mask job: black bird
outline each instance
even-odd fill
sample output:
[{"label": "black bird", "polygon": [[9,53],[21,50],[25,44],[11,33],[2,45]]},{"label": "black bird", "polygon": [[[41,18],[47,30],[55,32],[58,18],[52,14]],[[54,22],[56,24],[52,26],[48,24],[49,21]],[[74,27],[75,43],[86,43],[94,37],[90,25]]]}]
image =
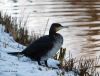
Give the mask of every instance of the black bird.
[{"label": "black bird", "polygon": [[51,26],[50,30],[49,31],[49,35],[44,35],[46,36],[41,37],[28,46],[28,47],[21,52],[12,52],[7,54],[11,54],[14,55],[23,54],[28,57],[32,59],[33,60],[34,60],[38,61],[39,65],[41,60],[46,60],[51,57],[55,55],[57,52],[62,46],[63,42],[63,38],[60,34],[56,33],[58,31],[63,28],[66,28],[68,26],[61,26],[61,24],[57,23],[53,23]]}]

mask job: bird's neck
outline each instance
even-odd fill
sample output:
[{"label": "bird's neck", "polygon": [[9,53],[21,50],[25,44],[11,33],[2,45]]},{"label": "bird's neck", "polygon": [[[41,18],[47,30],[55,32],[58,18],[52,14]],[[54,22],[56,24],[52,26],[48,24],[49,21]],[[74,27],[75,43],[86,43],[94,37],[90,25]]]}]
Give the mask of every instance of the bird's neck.
[{"label": "bird's neck", "polygon": [[50,30],[49,32],[49,36],[53,36],[56,35],[56,31],[54,30]]},{"label": "bird's neck", "polygon": [[51,35],[51,36],[56,34],[56,30],[51,28],[50,27],[49,35]]}]

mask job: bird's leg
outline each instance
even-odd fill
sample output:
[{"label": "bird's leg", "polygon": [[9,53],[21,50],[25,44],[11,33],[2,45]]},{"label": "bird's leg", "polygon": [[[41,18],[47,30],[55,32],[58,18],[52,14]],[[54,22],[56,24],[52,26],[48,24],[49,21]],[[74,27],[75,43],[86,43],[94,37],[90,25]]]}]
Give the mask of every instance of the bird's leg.
[{"label": "bird's leg", "polygon": [[40,58],[38,58],[37,61],[39,65],[41,65]]},{"label": "bird's leg", "polygon": [[48,66],[47,60],[46,59],[44,62],[46,66],[47,68]]},{"label": "bird's leg", "polygon": [[41,65],[40,61],[41,60],[37,61],[39,65]]}]

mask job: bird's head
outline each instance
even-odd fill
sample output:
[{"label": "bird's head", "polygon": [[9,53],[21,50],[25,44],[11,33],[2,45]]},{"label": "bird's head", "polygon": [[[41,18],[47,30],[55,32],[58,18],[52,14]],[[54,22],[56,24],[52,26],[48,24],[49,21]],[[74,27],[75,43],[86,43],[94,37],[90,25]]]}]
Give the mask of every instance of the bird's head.
[{"label": "bird's head", "polygon": [[57,23],[53,23],[50,28],[49,33],[50,34],[54,34],[58,31],[64,28],[68,28],[68,26],[62,26],[61,24]]}]

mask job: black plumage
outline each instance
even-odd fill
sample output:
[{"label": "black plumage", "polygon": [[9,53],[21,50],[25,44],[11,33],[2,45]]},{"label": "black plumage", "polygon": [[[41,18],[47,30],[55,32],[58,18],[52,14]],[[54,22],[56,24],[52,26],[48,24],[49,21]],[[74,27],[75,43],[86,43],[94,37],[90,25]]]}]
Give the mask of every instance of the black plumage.
[{"label": "black plumage", "polygon": [[24,50],[21,52],[32,59],[39,60],[40,60],[42,56],[46,55],[47,52],[52,49],[53,45],[52,41],[54,41],[52,39],[48,37],[48,35],[41,37],[37,40],[35,41],[31,44]]},{"label": "black plumage", "polygon": [[17,55],[19,53],[19,54],[23,54],[28,57],[32,59],[33,60],[35,60],[39,62],[40,64],[40,60],[46,60],[46,59],[55,55],[56,52],[57,54],[57,52],[62,46],[63,42],[63,38],[60,34],[56,33],[58,31],[63,28],[65,27],[63,26],[62,26],[58,23],[53,23],[51,26],[50,30],[49,31],[49,35],[46,35],[41,37],[28,46],[28,47],[21,52],[13,52],[7,54]]}]

